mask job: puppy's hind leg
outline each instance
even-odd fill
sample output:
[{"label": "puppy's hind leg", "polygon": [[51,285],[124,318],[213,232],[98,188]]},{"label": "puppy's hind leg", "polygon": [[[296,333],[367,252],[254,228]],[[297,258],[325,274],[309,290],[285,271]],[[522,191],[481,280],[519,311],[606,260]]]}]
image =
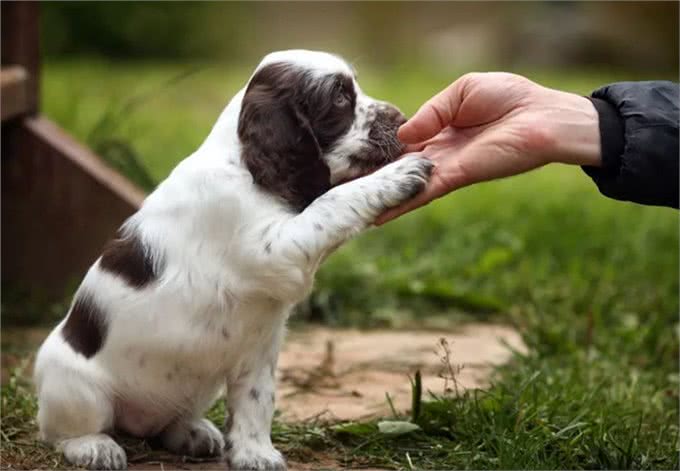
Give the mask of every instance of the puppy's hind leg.
[{"label": "puppy's hind leg", "polygon": [[38,421],[42,438],[56,446],[71,464],[88,468],[110,470],[127,468],[126,452],[109,436],[102,432],[113,428],[114,413],[111,398],[99,387],[82,373],[73,369],[66,370],[56,366],[47,371],[43,371],[38,382],[38,398],[39,406]]}]

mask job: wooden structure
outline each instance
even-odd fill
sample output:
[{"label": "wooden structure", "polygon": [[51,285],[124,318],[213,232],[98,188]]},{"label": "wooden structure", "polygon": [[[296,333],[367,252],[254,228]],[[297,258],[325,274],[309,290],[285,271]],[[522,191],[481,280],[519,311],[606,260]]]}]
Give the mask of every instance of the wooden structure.
[{"label": "wooden structure", "polygon": [[0,83],[2,130],[1,160],[2,188],[2,286],[14,286],[48,299],[61,299],[85,272],[101,251],[102,246],[115,232],[122,222],[140,206],[145,194],[125,178],[109,167],[96,155],[39,113],[39,86],[40,70],[39,37],[39,4],[35,2],[1,2],[2,40]]}]

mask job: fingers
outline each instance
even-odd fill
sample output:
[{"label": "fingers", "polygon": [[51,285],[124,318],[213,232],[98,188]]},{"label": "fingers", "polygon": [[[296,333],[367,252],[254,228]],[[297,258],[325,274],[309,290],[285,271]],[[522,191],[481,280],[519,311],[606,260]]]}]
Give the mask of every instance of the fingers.
[{"label": "fingers", "polygon": [[391,209],[379,216],[374,223],[377,226],[384,224],[402,215],[429,203],[431,200],[427,194],[427,189],[414,198],[399,206]]},{"label": "fingers", "polygon": [[398,131],[398,138],[404,143],[409,144],[413,144],[424,141],[434,136],[446,127],[450,125],[455,118],[463,97],[463,79],[459,79],[444,90],[432,98],[419,109],[412,118],[402,125]]},{"label": "fingers", "polygon": [[402,154],[406,154],[416,152],[420,152],[425,148],[426,144],[425,142],[418,142],[420,143],[412,144],[407,144],[404,148]]}]

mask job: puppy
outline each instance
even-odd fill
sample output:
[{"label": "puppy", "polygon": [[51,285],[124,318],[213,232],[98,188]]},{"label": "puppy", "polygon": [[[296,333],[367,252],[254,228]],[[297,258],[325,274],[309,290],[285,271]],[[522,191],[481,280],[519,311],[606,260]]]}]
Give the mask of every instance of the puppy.
[{"label": "puppy", "polygon": [[[270,432],[275,400],[275,374],[277,359],[291,308],[310,292],[316,270],[327,255],[351,237],[368,227],[380,213],[413,197],[426,185],[433,164],[415,153],[393,162],[402,151],[395,132],[405,118],[395,107],[362,94],[351,67],[337,56],[320,52],[293,50],[267,54],[243,89],[230,102],[198,151],[180,163],[124,224],[86,274],[65,319],[50,334],[38,352],[35,373],[39,405],[38,421],[42,438],[54,444],[71,464],[96,469],[126,469],[126,452],[108,434],[114,430],[139,437],[157,436],[168,451],[191,456],[216,456],[226,452],[230,467],[237,469],[285,469],[285,458],[271,445]],[[225,436],[202,415],[227,385],[228,411]]]}]

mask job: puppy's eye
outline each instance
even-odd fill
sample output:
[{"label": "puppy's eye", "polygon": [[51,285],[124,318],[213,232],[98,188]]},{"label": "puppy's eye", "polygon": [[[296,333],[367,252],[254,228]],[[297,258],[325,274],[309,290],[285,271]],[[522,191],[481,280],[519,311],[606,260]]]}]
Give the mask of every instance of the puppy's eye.
[{"label": "puppy's eye", "polygon": [[348,105],[351,101],[348,93],[345,87],[342,83],[337,83],[334,92],[334,105],[337,107],[344,107]]},{"label": "puppy's eye", "polygon": [[343,107],[347,105],[350,101],[348,96],[345,94],[343,90],[341,90],[338,94],[337,92],[334,102],[335,106],[339,107]]}]

